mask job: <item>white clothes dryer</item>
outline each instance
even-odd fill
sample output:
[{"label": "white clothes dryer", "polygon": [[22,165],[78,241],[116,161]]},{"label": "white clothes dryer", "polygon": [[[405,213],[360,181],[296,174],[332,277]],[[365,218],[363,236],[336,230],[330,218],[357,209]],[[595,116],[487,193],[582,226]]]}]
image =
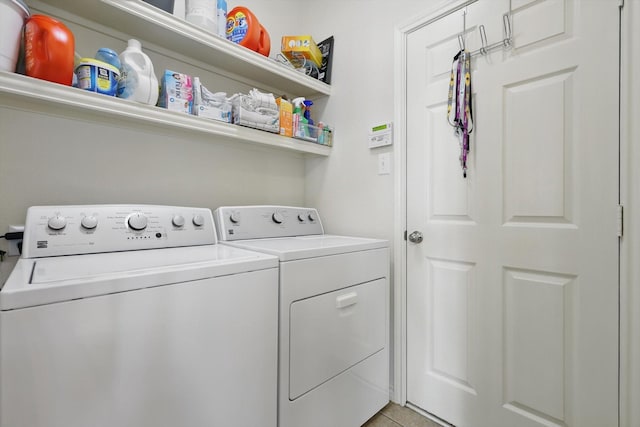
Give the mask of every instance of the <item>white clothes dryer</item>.
[{"label": "white clothes dryer", "polygon": [[278,256],[280,260],[279,353],[278,427],[359,427],[389,402],[389,249],[387,240],[359,238],[325,234],[317,209],[275,206],[219,207],[214,214],[220,243]]},{"label": "white clothes dryer", "polygon": [[25,226],[23,253],[0,293],[0,427],[128,427],[277,426],[277,325],[278,261],[276,257],[217,244],[212,214],[209,209],[143,205],[94,205],[84,206],[33,207],[28,210]]}]

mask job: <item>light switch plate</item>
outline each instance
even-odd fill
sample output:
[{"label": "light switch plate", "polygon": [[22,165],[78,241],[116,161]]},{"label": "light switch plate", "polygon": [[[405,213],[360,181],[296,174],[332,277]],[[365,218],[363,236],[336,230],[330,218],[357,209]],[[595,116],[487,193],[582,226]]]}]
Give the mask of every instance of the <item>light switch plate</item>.
[{"label": "light switch plate", "polygon": [[391,153],[386,152],[388,153],[382,153],[378,155],[378,175],[387,175],[391,173]]}]

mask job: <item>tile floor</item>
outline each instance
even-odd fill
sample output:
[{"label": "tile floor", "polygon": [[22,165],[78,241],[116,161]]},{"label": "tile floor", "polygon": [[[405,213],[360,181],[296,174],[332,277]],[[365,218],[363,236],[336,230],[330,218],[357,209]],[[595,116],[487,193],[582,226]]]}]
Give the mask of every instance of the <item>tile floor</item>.
[{"label": "tile floor", "polygon": [[424,417],[411,409],[399,405],[394,403],[390,403],[361,427],[440,427],[440,425]]}]

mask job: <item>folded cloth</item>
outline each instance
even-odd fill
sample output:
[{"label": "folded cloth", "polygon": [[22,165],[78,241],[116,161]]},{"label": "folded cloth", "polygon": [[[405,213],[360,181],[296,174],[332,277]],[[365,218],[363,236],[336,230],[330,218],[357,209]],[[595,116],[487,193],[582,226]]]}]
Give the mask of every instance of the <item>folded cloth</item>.
[{"label": "folded cloth", "polygon": [[264,108],[273,109],[277,111],[278,107],[273,94],[269,93],[263,93],[258,90],[254,88],[249,92],[249,96],[252,98],[253,104],[255,108]]},{"label": "folded cloth", "polygon": [[263,93],[253,88],[248,95],[242,94],[236,94],[229,98],[232,102],[233,108],[233,122],[237,124],[269,131],[275,133],[279,132],[279,109],[274,97],[271,93]]},{"label": "folded cloth", "polygon": [[229,99],[233,102],[238,102],[244,108],[249,111],[258,111],[259,108],[262,111],[279,111],[278,106],[272,94],[267,94],[259,92],[257,89],[252,89],[248,95],[238,93],[234,95]]},{"label": "folded cloth", "polygon": [[240,120],[252,123],[258,124],[262,124],[273,125],[277,123],[279,118],[278,116],[274,116],[266,115],[255,112],[248,111],[244,111],[240,110],[238,117]]},{"label": "folded cloth", "polygon": [[196,89],[196,101],[200,104],[216,107],[220,107],[227,102],[226,93],[222,92],[213,93],[200,83],[199,78],[195,76],[194,81],[194,89]]}]

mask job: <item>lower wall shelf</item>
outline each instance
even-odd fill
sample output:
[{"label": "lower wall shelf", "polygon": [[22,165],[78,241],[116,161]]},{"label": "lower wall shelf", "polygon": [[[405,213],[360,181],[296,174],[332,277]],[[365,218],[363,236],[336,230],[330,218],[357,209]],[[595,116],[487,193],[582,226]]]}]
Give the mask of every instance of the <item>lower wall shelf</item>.
[{"label": "lower wall shelf", "polygon": [[8,72],[0,72],[0,105],[41,111],[46,109],[57,115],[93,121],[97,123],[109,122],[115,119],[152,126],[159,131],[169,129],[185,131],[189,133],[210,135],[214,139],[218,139],[265,146],[312,155],[327,156],[331,153],[331,147],[307,142],[262,131],[170,111],[158,107],[144,105],[113,97],[98,94],[79,89]]}]

